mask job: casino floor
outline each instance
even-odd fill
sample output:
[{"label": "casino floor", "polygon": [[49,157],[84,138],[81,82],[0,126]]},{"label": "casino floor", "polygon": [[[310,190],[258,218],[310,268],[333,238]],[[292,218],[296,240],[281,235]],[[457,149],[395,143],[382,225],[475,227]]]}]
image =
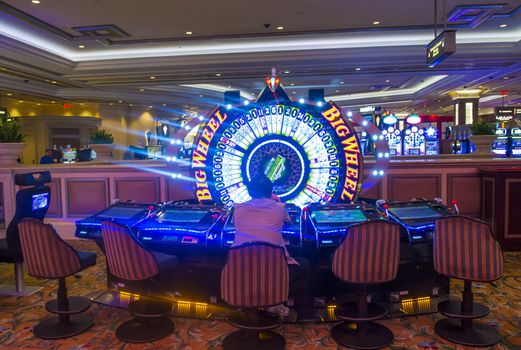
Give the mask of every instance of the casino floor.
[{"label": "casino floor", "polygon": [[[157,342],[140,345],[122,343],[114,336],[114,330],[119,323],[130,317],[126,310],[95,304],[90,308],[96,324],[83,334],[65,340],[51,341],[35,338],[31,329],[39,320],[47,315],[44,306],[45,302],[55,297],[56,282],[26,277],[26,284],[44,286],[41,291],[29,297],[0,297],[0,349],[40,349],[53,350],[72,349],[76,350],[121,349],[177,349],[181,350],[222,349],[222,338],[234,328],[224,321],[211,321],[181,318],[174,318],[176,329],[173,335]],[[521,349],[521,253],[504,253],[505,261],[505,273],[503,278],[493,284],[474,284],[475,299],[486,303],[491,308],[491,314],[484,320],[497,327],[504,337],[502,342],[491,349]],[[381,321],[395,333],[395,340],[390,349],[469,349],[448,343],[434,335],[433,325],[440,316],[435,314]],[[311,324],[287,324],[278,330],[283,334],[287,342],[286,349],[341,349],[330,337],[329,330],[334,323]],[[105,257],[93,243],[86,241],[71,241],[73,245],[84,250],[96,251],[98,258],[97,265],[67,280],[69,295],[93,296],[106,288]],[[14,280],[12,265],[0,264],[0,283],[5,284]],[[453,293],[460,293],[463,286],[454,282],[451,287]]]}]

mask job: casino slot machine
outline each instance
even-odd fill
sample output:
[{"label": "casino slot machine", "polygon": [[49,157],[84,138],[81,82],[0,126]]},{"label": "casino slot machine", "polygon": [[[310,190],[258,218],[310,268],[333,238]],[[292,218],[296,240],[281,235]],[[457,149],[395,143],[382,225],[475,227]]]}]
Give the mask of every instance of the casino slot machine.
[{"label": "casino slot machine", "polygon": [[426,140],[425,139],[425,130],[415,125],[413,125],[408,127],[408,128],[404,130],[404,155],[424,155],[425,153]]},{"label": "casino slot machine", "polygon": [[86,239],[91,239],[101,241],[102,237],[101,226],[103,221],[108,220],[130,227],[145,219],[158,210],[160,206],[156,204],[145,204],[130,201],[126,202],[118,202],[103,210],[89,217],[77,221],[75,233],[76,237]]},{"label": "casino slot machine", "polygon": [[327,205],[313,204],[307,208],[309,230],[309,235],[314,235],[317,250],[323,249],[327,249],[328,247],[335,248],[339,245],[345,236],[348,227],[354,224],[376,219],[383,219],[374,207],[363,202],[343,204],[331,204]]},{"label": "casino slot machine", "polygon": [[381,122],[382,134],[387,142],[389,147],[389,152],[391,156],[401,155],[403,154],[402,139],[402,132],[399,127],[398,120],[394,115],[388,115],[383,117]]},{"label": "casino slot machine", "polygon": [[440,275],[434,270],[432,258],[434,225],[435,220],[442,217],[454,215],[457,213],[457,207],[454,202],[454,209],[445,206],[440,199],[428,200],[422,198],[404,202],[389,202],[385,200],[378,200],[376,206],[379,211],[390,220],[397,222],[401,225],[400,266],[396,280],[386,285],[386,292],[392,301],[402,301],[406,295],[406,299],[429,300],[430,309],[425,303],[413,306],[419,308],[426,307],[425,312],[430,312],[434,310],[436,303],[430,301],[435,300],[439,301],[448,295],[449,289],[449,279]]},{"label": "casino slot machine", "polygon": [[[286,222],[282,229],[282,235],[287,247],[288,251],[301,254],[303,248],[305,243],[305,238],[303,233],[302,218],[303,213],[301,208],[291,203],[285,204],[285,209],[291,219],[291,222]],[[222,230],[221,239],[221,247],[229,247],[234,243],[235,227],[233,217],[233,207],[227,212],[226,222]]]},{"label": "casino slot machine", "polygon": [[194,205],[178,203],[174,203],[165,205],[146,219],[132,227],[137,238],[140,242],[151,249],[177,255],[181,254],[194,247],[202,249],[209,248],[220,245],[220,235],[219,220],[223,212],[222,208],[211,205]]},{"label": "casino slot machine", "polygon": [[493,154],[494,153],[499,157],[507,157],[509,154],[509,133],[507,128],[503,128],[499,127],[496,130],[495,135],[496,133],[496,139],[493,144],[491,149],[492,149]]},{"label": "casino slot machine", "polygon": [[429,126],[429,127],[425,129],[425,154],[428,155],[438,155],[439,153],[439,147],[438,130],[430,125]]},{"label": "casino slot machine", "polygon": [[521,128],[517,127],[515,127],[510,130],[511,136],[511,140],[510,153],[513,158],[521,158]]}]

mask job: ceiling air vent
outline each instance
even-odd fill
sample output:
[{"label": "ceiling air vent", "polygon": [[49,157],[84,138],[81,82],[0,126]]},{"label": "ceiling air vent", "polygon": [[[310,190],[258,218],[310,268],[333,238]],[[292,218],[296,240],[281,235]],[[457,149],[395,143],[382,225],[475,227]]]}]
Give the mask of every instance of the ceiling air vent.
[{"label": "ceiling air vent", "polygon": [[72,27],[74,30],[84,36],[91,37],[94,39],[110,39],[130,37],[130,35],[121,29],[114,25],[95,25],[93,26]]}]

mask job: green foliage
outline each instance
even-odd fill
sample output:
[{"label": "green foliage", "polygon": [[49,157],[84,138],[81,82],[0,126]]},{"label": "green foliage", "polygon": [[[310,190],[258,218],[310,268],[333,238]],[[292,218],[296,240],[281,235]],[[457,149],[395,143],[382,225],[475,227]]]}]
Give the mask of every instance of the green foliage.
[{"label": "green foliage", "polygon": [[473,135],[494,135],[496,131],[496,125],[493,123],[482,122],[479,122],[472,124],[471,128],[472,134]]},{"label": "green foliage", "polygon": [[0,143],[19,143],[24,141],[25,135],[20,133],[20,126],[18,125],[16,120],[10,118],[0,122]]},{"label": "green foliage", "polygon": [[91,136],[90,141],[91,144],[109,144],[113,143],[113,135],[107,131],[103,129],[99,129]]}]

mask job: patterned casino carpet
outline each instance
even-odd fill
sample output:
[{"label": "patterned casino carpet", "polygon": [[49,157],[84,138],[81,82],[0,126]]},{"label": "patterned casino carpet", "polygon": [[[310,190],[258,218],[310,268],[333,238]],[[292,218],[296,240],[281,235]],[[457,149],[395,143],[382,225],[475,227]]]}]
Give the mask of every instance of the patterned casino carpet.
[{"label": "patterned casino carpet", "polygon": [[[176,332],[167,338],[154,343],[142,345],[126,345],[117,340],[114,334],[115,327],[129,316],[125,310],[94,304],[91,308],[95,321],[94,327],[81,335],[66,340],[56,341],[47,341],[36,339],[33,335],[31,329],[46,313],[43,306],[45,302],[54,297],[56,282],[26,277],[26,284],[45,286],[43,290],[30,297],[21,298],[7,297],[0,297],[0,349],[35,349],[58,350],[111,349],[181,349],[186,350],[209,349],[222,349],[221,342],[224,335],[235,329],[225,322],[175,318]],[[484,320],[497,326],[505,340],[493,349],[521,349],[521,253],[505,253],[505,277],[493,286],[489,284],[478,285],[475,289],[476,301],[483,301],[491,307],[491,314]],[[464,349],[464,347],[457,347],[438,338],[433,335],[433,326],[439,315],[422,316],[382,321],[395,333],[395,341],[390,349]],[[332,324],[307,324],[305,325],[286,325],[280,329],[287,341],[287,349],[339,349],[329,336],[329,330]],[[98,265],[81,273],[81,278],[68,278],[67,282],[70,295],[93,296],[105,287],[104,257],[93,244],[86,242],[73,242],[76,246],[80,245],[83,250],[98,251]],[[0,264],[0,283],[4,284],[13,281],[12,265]],[[461,284],[453,284],[453,290],[461,291]]]}]

